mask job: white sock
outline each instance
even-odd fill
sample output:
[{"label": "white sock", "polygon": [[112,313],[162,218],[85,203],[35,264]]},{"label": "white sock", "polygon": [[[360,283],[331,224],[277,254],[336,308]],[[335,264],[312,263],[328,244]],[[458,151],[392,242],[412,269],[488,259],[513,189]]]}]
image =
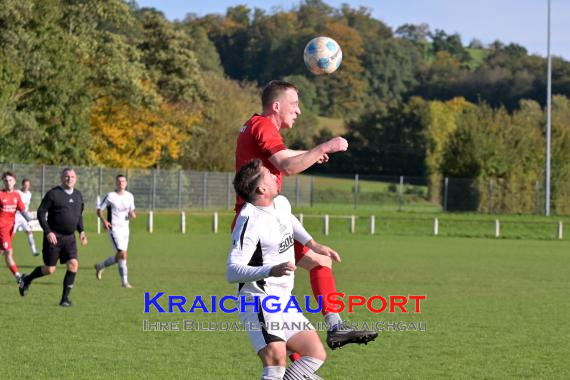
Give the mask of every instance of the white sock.
[{"label": "white sock", "polygon": [[122,284],[124,284],[128,283],[128,277],[127,260],[123,259],[119,259],[118,261],[118,265],[119,273],[121,280]]},{"label": "white sock", "polygon": [[28,242],[33,254],[34,253],[37,252],[34,239],[32,234],[28,234]]},{"label": "white sock", "polygon": [[324,316],[326,322],[329,327],[329,331],[333,329],[342,322],[339,313],[334,313],[330,312]]},{"label": "white sock", "polygon": [[267,366],[269,367],[264,367],[263,370],[261,380],[282,380],[285,373],[285,369],[284,367],[276,366]]},{"label": "white sock", "polygon": [[287,368],[283,377],[283,380],[295,380],[299,379],[310,378],[322,365],[324,361],[308,356],[304,356],[294,362]]},{"label": "white sock", "polygon": [[98,264],[97,263],[98,268],[103,269],[116,263],[116,259],[115,255],[111,255],[113,256],[110,256],[102,262]]}]

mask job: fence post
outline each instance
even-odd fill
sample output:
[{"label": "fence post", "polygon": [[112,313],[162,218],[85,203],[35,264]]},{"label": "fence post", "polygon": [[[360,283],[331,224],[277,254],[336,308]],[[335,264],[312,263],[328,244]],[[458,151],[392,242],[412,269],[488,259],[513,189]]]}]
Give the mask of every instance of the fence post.
[{"label": "fence post", "polygon": [[178,178],[177,195],[178,209],[181,210],[182,208],[182,170],[179,170],[178,174]]},{"label": "fence post", "polygon": [[444,211],[447,212],[448,208],[448,190],[449,178],[447,177],[445,177],[444,182]]},{"label": "fence post", "polygon": [[494,183],[492,179],[490,179],[489,182],[489,212],[490,214],[493,213],[493,199]]},{"label": "fence post", "polygon": [[149,233],[153,233],[153,212],[154,211],[150,210],[148,215],[148,219],[147,228]]},{"label": "fence post", "polygon": [[304,217],[302,213],[300,213],[299,216],[299,221],[301,224],[302,226],[304,222]]},{"label": "fence post", "polygon": [[183,211],[181,211],[180,218],[180,230],[182,234],[185,234],[186,232],[186,213]]},{"label": "fence post", "polygon": [[500,223],[499,219],[496,219],[495,222],[495,236],[496,238],[500,237]]},{"label": "fence post", "polygon": [[351,215],[350,218],[350,233],[354,234],[355,232],[355,215]]},{"label": "fence post", "polygon": [[153,210],[154,212],[155,206],[156,186],[156,169],[152,169],[152,174],[151,193],[151,210]]},{"label": "fence post", "polygon": [[375,216],[373,215],[370,216],[369,225],[369,231],[371,235],[375,234]]},{"label": "fence post", "polygon": [[402,211],[403,201],[403,193],[404,177],[402,176],[400,176],[399,191],[399,204],[398,211]]},{"label": "fence post", "polygon": [[213,213],[212,224],[212,231],[215,233],[219,232],[218,231],[218,223],[219,225],[218,213],[216,212]]},{"label": "fence post", "polygon": [[208,172],[204,172],[203,175],[203,194],[202,205],[202,209],[206,209],[207,207],[207,188],[208,176]]},{"label": "fence post", "polygon": [[[101,234],[101,221],[99,217],[97,215],[97,234]],[[97,206],[95,207],[98,207],[101,201],[101,199],[99,195],[97,195],[96,200]]]},{"label": "fence post", "polygon": [[354,193],[354,209],[357,209],[358,204],[359,188],[359,174],[355,174]]},{"label": "fence post", "polygon": [[561,221],[558,222],[557,235],[558,239],[561,240],[563,239],[563,222]]},{"label": "fence post", "polygon": [[433,221],[433,232],[434,236],[438,236],[439,232],[439,221],[437,217],[435,217]]},{"label": "fence post", "polygon": [[325,216],[324,214],[323,225],[323,232],[325,236],[328,236],[329,232],[329,216],[327,213]]}]

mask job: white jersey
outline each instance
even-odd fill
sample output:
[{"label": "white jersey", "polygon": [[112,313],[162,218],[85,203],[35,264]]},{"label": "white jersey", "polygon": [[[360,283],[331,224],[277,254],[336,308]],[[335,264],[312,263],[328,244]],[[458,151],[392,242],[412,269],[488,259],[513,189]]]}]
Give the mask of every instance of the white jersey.
[{"label": "white jersey", "polygon": [[25,192],[20,190],[15,190],[19,193],[23,203],[24,203],[26,212],[29,211],[29,207],[31,202],[32,194],[30,191]]},{"label": "white jersey", "polygon": [[294,239],[304,244],[312,239],[295,216],[291,214],[291,206],[288,200],[283,196],[279,196],[274,199],[274,205],[269,207],[259,207],[247,202],[241,210],[232,233],[232,247],[229,253],[227,264],[227,276],[229,282],[238,282],[238,295],[267,294],[284,295],[290,294],[294,283],[294,274],[278,277],[269,277],[271,267],[289,261],[295,263],[294,248]]},{"label": "white jersey", "polygon": [[102,210],[107,209],[107,220],[110,222],[113,229],[124,227],[128,227],[129,223],[129,212],[135,210],[134,198],[131,192],[125,191],[121,195],[114,191],[107,194],[106,195],[98,206],[98,209]]}]

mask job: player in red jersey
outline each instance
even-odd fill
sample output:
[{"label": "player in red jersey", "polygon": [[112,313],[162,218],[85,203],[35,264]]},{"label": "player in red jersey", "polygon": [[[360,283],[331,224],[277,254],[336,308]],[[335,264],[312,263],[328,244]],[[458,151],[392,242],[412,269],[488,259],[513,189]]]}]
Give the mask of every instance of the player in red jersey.
[{"label": "player in red jersey", "polygon": [[[265,167],[277,177],[278,190],[281,191],[282,175],[292,175],[300,173],[317,163],[327,162],[331,153],[346,151],[349,143],[342,137],[335,137],[307,151],[291,150],[286,147],[280,134],[280,129],[292,128],[295,121],[301,113],[299,106],[298,91],[293,84],[282,81],[271,81],[264,88],[261,101],[263,110],[261,115],[255,114],[243,125],[237,138],[236,153],[236,171],[253,159],[261,159]],[[332,261],[340,261],[340,257],[335,253],[330,257],[317,254],[295,241],[295,253],[296,265],[309,271],[312,290],[315,298],[322,297],[322,312],[328,325],[331,327],[327,333],[327,343],[333,350],[349,343],[366,343],[376,338],[378,334],[373,331],[357,331],[346,328],[343,324],[339,314],[325,311],[328,305],[326,297],[329,293],[336,292],[336,285],[332,270]],[[238,196],[236,200],[235,210],[237,216],[245,202]]]},{"label": "player in red jersey", "polygon": [[18,282],[20,282],[21,276],[13,257],[12,239],[15,231],[14,230],[16,211],[19,211],[25,219],[30,221],[25,206],[18,192],[14,190],[16,182],[16,177],[13,172],[6,171],[1,177],[4,184],[4,188],[0,192],[0,248],[5,259],[6,264]]}]

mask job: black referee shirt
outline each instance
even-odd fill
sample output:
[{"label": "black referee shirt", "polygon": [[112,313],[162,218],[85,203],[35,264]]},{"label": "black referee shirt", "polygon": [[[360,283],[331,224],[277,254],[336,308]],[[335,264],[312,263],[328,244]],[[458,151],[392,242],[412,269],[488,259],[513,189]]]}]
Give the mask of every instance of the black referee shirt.
[{"label": "black referee shirt", "polygon": [[45,233],[55,232],[64,235],[68,235],[72,234],[77,230],[79,233],[84,231],[82,215],[84,204],[81,192],[74,188],[72,195],[67,194],[61,186],[57,186],[47,192],[42,200],[37,212],[38,219],[41,226]]}]

